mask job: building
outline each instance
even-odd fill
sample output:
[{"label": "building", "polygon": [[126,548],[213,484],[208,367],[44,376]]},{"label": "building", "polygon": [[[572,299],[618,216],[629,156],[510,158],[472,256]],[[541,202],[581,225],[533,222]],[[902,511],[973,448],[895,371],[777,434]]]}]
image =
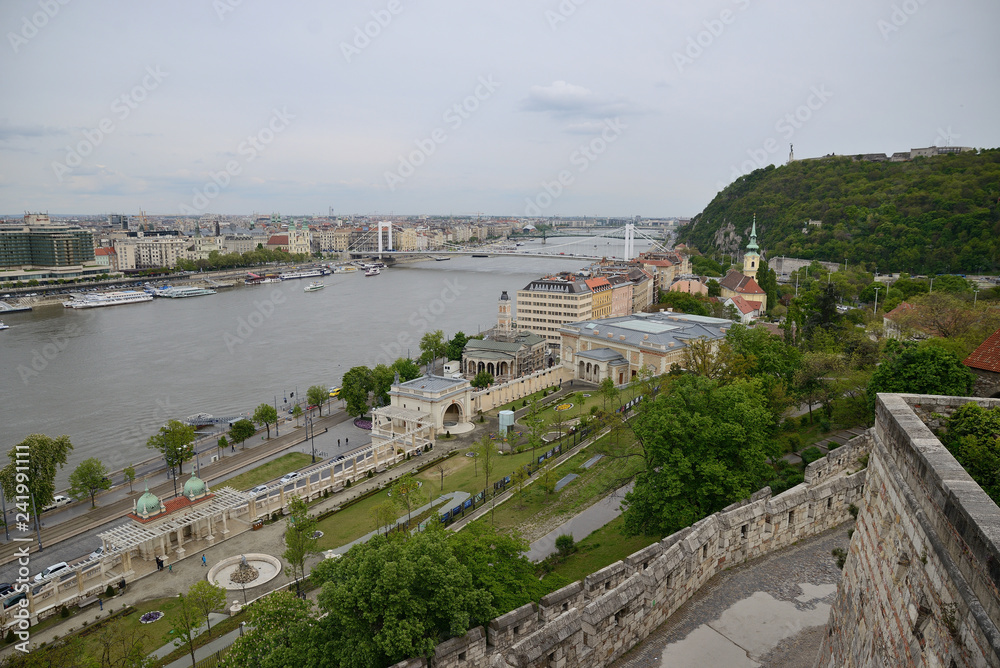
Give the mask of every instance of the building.
[{"label": "building", "polygon": [[1000,329],[998,329],[970,354],[963,362],[976,376],[975,395],[985,397],[1000,398]]},{"label": "building", "polygon": [[695,276],[683,276],[674,281],[669,287],[669,291],[674,292],[682,292],[692,294],[708,295],[708,287],[706,283],[701,281],[699,277]]},{"label": "building", "polygon": [[105,268],[108,273],[114,273],[119,271],[117,256],[113,247],[102,247],[95,249],[95,263],[100,266]]},{"label": "building", "polygon": [[93,233],[89,230],[67,224],[53,223],[47,214],[25,214],[23,224],[0,225],[0,268],[49,268],[76,267],[81,268],[85,265],[92,265],[95,261]]},{"label": "building", "polygon": [[688,341],[704,338],[713,341],[721,339],[733,324],[730,320],[670,312],[638,313],[623,317],[569,323],[560,328],[563,366],[572,372],[574,379],[598,384],[606,378],[612,378],[616,385],[626,384],[643,371],[656,375],[666,374],[674,363],[682,364],[684,348]]},{"label": "building", "polygon": [[611,316],[612,306],[612,287],[607,278],[601,277],[594,277],[584,281],[590,289],[592,293],[591,317],[595,319],[601,319]]},{"label": "building", "polygon": [[143,236],[138,236],[114,241],[114,248],[121,270],[160,268],[172,268],[176,266],[178,260],[189,258],[188,248],[192,245],[190,240],[175,235],[167,236]]},{"label": "building", "polygon": [[755,219],[751,231],[750,241],[747,246],[747,251],[744,255],[744,265],[742,273],[732,268],[720,282],[720,296],[723,300],[737,295],[748,301],[760,303],[759,311],[763,314],[767,309],[767,295],[756,282],[755,277],[760,265],[761,258],[756,240]]},{"label": "building", "polygon": [[732,306],[740,322],[744,324],[749,324],[753,322],[761,316],[760,303],[750,301],[737,294],[730,297],[723,299],[722,303],[724,307]]},{"label": "building", "polygon": [[583,280],[576,276],[565,274],[545,277],[532,281],[517,293],[517,321],[519,327],[544,337],[553,349],[558,350],[561,340],[559,329],[563,324],[591,319],[592,310],[592,291]]},{"label": "building", "polygon": [[460,368],[467,379],[472,379],[480,372],[486,372],[494,377],[495,382],[503,382],[523,376],[545,368],[553,362],[546,359],[547,341],[544,337],[526,330],[518,329],[518,322],[513,318],[512,303],[505,290],[498,301],[498,322],[496,327],[485,332],[482,339],[469,339],[464,347]]},{"label": "building", "polygon": [[628,315],[633,312],[633,291],[634,285],[627,277],[619,275],[615,275],[607,278],[611,286],[612,293],[611,300],[611,309],[609,317],[616,317]]}]

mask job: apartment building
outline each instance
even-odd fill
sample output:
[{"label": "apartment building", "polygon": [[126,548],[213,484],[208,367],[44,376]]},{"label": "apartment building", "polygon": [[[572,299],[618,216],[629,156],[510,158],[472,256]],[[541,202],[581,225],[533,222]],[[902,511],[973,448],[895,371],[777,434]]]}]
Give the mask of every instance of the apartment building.
[{"label": "apartment building", "polygon": [[591,319],[593,294],[590,288],[585,281],[575,276],[563,274],[556,276],[548,276],[532,281],[517,293],[516,308],[517,321],[519,327],[544,337],[552,348],[558,351],[560,346],[560,329],[563,324]]},{"label": "apartment building", "polygon": [[600,276],[594,278],[586,279],[585,282],[590,289],[592,293],[591,307],[592,311],[592,318],[599,319],[610,317],[612,309],[612,287],[607,278]]}]

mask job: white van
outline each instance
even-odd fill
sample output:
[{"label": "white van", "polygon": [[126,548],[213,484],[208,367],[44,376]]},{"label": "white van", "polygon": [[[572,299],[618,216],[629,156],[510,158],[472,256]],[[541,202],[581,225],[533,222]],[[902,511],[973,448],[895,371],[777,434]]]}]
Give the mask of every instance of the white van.
[{"label": "white van", "polygon": [[35,576],[35,581],[39,582],[63,570],[68,568],[68,564],[65,562],[58,562],[58,563],[51,565]]}]

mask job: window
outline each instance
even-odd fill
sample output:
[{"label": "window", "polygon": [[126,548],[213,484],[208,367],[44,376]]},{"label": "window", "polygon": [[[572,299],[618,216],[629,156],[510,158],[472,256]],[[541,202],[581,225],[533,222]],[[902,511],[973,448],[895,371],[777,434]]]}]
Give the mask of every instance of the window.
[{"label": "window", "polygon": [[741,526],[741,536],[742,540],[747,540],[748,536],[748,526],[749,525],[745,524]]},{"label": "window", "polygon": [[705,544],[702,549],[702,559],[706,559],[708,554],[708,546],[709,545]]},{"label": "window", "polygon": [[464,652],[460,652],[458,655],[458,660],[461,661],[465,661],[466,659],[466,653]]},{"label": "window", "polygon": [[827,502],[827,508],[828,510],[832,508],[832,497],[828,497]]},{"label": "window", "polygon": [[794,520],[794,511],[789,511],[788,514],[788,523],[790,527],[793,524]]}]

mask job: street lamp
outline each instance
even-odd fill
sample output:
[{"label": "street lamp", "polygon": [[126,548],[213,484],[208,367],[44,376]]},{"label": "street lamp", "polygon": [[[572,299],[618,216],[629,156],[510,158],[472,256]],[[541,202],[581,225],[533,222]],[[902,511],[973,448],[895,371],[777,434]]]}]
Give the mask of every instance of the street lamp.
[{"label": "street lamp", "polygon": [[980,290],[978,288],[973,290],[974,294],[974,308],[975,308],[978,295],[978,293]]},{"label": "street lamp", "polygon": [[874,288],[875,292],[875,299],[873,311],[873,315],[877,313],[877,303],[878,293],[881,288],[882,287],[876,287]]},{"label": "street lamp", "polygon": [[310,436],[312,455],[312,463],[315,464],[316,460],[315,452],[314,435],[314,425],[313,420],[311,414],[307,414],[307,428],[309,432]]}]

